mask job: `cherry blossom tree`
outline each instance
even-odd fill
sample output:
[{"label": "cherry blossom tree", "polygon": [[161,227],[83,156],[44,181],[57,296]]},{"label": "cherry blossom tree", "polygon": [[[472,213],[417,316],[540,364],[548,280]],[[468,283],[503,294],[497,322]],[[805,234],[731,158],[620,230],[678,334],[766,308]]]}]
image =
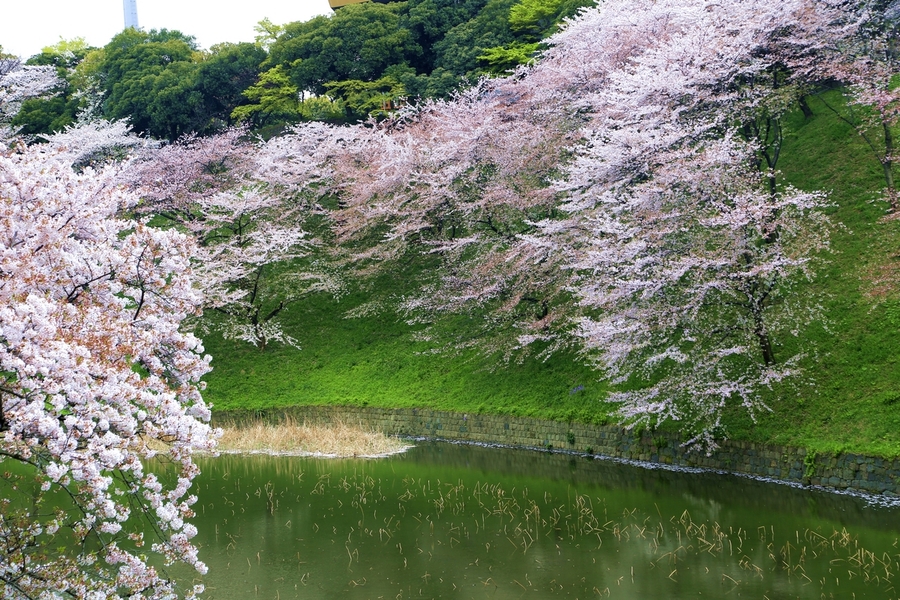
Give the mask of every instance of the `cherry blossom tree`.
[{"label": "cherry blossom tree", "polygon": [[[445,350],[472,347],[508,357],[521,348],[509,329],[548,330],[560,323],[566,304],[559,298],[564,286],[550,283],[566,275],[556,268],[559,258],[547,249],[536,254],[534,246],[522,244],[520,238],[536,230],[533,222],[548,215],[557,203],[548,182],[560,163],[566,146],[574,140],[573,116],[566,111],[556,113],[553,106],[533,104],[527,100],[528,89],[512,80],[489,80],[449,101],[433,101],[407,108],[393,119],[351,128],[334,128],[341,143],[333,146],[330,157],[325,157],[331,169],[321,184],[338,194],[338,206],[330,212],[337,242],[345,249],[347,262],[358,275],[385,274],[420,253],[437,268],[418,272],[421,291],[413,297],[375,298],[373,305],[397,306],[412,321],[430,325],[447,315],[479,312],[486,316],[451,340],[437,340]],[[372,304],[359,308],[360,315],[372,309]]]},{"label": "cherry blossom tree", "polygon": [[101,119],[93,119],[76,124],[56,133],[40,136],[41,143],[47,143],[61,155],[65,155],[76,170],[91,166],[101,166],[112,163],[122,163],[131,156],[147,152],[160,146],[158,142],[146,138],[142,138],[133,133],[125,121],[108,121]]},{"label": "cherry blossom tree", "polygon": [[[816,303],[792,292],[798,282],[810,277],[815,259],[829,244],[823,194],[776,187],[774,166],[779,144],[759,135],[755,123],[776,121],[783,98],[772,76],[803,82],[818,60],[830,60],[842,37],[853,33],[853,14],[823,1],[717,3],[698,0],[609,3],[585,13],[556,37],[542,64],[535,68],[535,80],[567,81],[566,66],[598,83],[578,100],[589,117],[582,142],[555,188],[567,199],[559,208],[569,217],[543,223],[545,244],[556,241],[574,275],[572,289],[584,310],[579,329],[587,353],[620,389],[611,395],[629,424],[677,421],[693,442],[711,449],[721,432],[721,416],[728,406],[741,405],[752,414],[765,409],[759,390],[795,374],[799,354],[778,356],[780,336],[795,335],[820,316]],[[585,62],[574,60],[573,53],[593,56],[621,40],[618,53],[592,66],[600,71],[592,76],[583,73]]]},{"label": "cherry blossom tree", "polygon": [[297,345],[298,341],[284,331],[278,318],[292,303],[314,291],[326,290],[337,292],[338,280],[325,269],[318,269],[308,263],[302,267],[291,263],[305,257],[316,242],[301,226],[308,215],[305,202],[273,183],[261,179],[254,173],[263,171],[267,154],[240,129],[209,137],[188,137],[176,143],[142,153],[125,174],[126,180],[143,199],[139,212],[164,218],[193,237],[197,243],[194,257],[196,278],[201,288],[204,306],[221,316],[217,319],[204,319],[200,326],[217,328],[226,338],[248,341],[263,350],[271,341]]},{"label": "cherry blossom tree", "polygon": [[31,98],[54,94],[63,83],[57,74],[56,68],[49,66],[36,66],[24,65],[17,59],[0,56],[0,140],[8,139],[14,133],[8,124],[18,112],[24,100]]},{"label": "cherry blossom tree", "polygon": [[798,354],[787,354],[779,339],[797,333],[818,317],[817,305],[791,292],[796,283],[812,276],[816,257],[827,248],[828,221],[823,215],[824,195],[776,185],[780,116],[822,74],[822,64],[832,62],[857,29],[860,16],[851,2],[806,1],[721,3],[700,0],[632,0],[586,9],[549,42],[550,48],[534,67],[521,69],[510,78],[489,81],[451,101],[423,104],[388,122],[341,130],[348,143],[333,153],[327,181],[340,200],[334,216],[336,236],[363,265],[385,265],[415,250],[440,257],[420,296],[405,299],[404,307],[426,321],[448,312],[481,311],[488,329],[505,332],[506,343],[521,347],[540,343],[556,349],[574,332],[584,352],[620,390],[612,395],[628,423],[679,421],[690,442],[713,446],[726,407],[740,404],[752,413],[765,409],[759,391],[796,373]]},{"label": "cherry blossom tree", "polygon": [[188,492],[198,469],[191,458],[196,450],[211,450],[215,440],[207,423],[210,414],[200,395],[200,377],[209,370],[200,340],[180,328],[183,320],[196,313],[203,300],[194,286],[190,260],[194,250],[191,238],[174,230],[158,230],[144,221],[119,216],[139,200],[117,184],[114,169],[73,171],[71,154],[51,145],[0,147],[0,461],[3,465],[0,500],[0,587],[5,597],[118,597],[147,598],[192,597],[201,589],[181,587],[166,574],[166,565],[184,563],[206,572],[191,541],[197,530],[189,522],[196,497]]},{"label": "cherry blossom tree", "polygon": [[900,31],[900,12],[895,2],[887,6],[880,2],[872,2],[867,5],[859,31],[842,49],[840,60],[828,64],[826,73],[838,83],[844,98],[843,106],[835,105],[822,98],[827,107],[860,135],[881,165],[885,181],[885,197],[893,213],[900,211],[900,199],[894,179],[893,166],[896,161],[895,148],[895,130],[900,120],[900,90],[896,81],[900,68],[897,36]]}]

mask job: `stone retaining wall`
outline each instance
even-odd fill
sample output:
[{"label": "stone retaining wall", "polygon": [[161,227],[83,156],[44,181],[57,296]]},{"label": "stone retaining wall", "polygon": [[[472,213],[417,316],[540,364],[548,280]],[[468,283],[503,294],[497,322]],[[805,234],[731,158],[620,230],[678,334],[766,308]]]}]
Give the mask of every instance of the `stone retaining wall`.
[{"label": "stone retaining wall", "polygon": [[465,414],[428,409],[388,409],[369,407],[299,406],[265,411],[231,411],[214,413],[213,421],[217,426],[245,424],[260,421],[277,423],[286,419],[313,424],[340,422],[360,425],[392,435],[571,451],[660,464],[694,467],[760,476],[780,480],[863,492],[896,495],[900,490],[900,459],[885,459],[845,453],[834,455],[813,455],[802,449],[727,441],[711,456],[685,451],[676,435],[661,433],[634,434],[620,427],[557,422],[523,417]]}]

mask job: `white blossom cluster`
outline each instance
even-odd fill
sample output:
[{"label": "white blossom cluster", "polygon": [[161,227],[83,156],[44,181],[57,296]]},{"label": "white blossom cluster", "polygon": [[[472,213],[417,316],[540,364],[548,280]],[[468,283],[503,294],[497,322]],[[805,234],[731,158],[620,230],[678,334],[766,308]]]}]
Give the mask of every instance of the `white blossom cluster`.
[{"label": "white blossom cluster", "polygon": [[[0,481],[0,583],[10,596],[37,597],[59,594],[87,597],[127,596],[157,598],[194,594],[177,590],[165,576],[147,564],[144,547],[145,515],[152,515],[157,531],[152,548],[168,562],[181,561],[205,571],[190,540],[197,530],[187,523],[195,497],[188,492],[197,471],[192,453],[213,448],[214,437],[207,424],[210,414],[200,395],[200,378],[209,368],[200,340],[180,330],[181,321],[195,313],[202,300],[192,282],[193,240],[179,232],[154,229],[143,222],[121,218],[121,211],[138,200],[116,183],[113,169],[73,171],[72,154],[53,144],[0,149],[0,455],[15,475]],[[158,455],[151,442],[164,441],[169,450],[159,455],[178,475],[175,485],[164,485],[143,462]],[[39,484],[27,503],[19,500],[35,479]]]}]

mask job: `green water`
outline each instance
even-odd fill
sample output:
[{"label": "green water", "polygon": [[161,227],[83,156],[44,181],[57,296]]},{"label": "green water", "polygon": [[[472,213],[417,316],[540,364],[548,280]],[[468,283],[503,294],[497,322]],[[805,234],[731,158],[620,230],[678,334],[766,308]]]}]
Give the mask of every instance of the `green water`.
[{"label": "green water", "polygon": [[198,542],[210,572],[203,578],[209,599],[356,598],[620,598],[624,599],[673,598],[895,598],[895,579],[900,571],[900,509],[871,506],[861,499],[714,474],[679,473],[556,454],[424,442],[405,454],[379,460],[345,460],[229,455],[201,460],[202,476],[196,481]]}]

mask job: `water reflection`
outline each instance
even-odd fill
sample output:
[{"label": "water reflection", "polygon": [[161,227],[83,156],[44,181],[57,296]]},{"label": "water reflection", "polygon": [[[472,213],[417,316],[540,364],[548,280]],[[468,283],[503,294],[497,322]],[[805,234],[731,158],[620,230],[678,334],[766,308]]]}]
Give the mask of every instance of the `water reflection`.
[{"label": "water reflection", "polygon": [[774,485],[732,476],[649,470],[612,462],[555,454],[423,442],[406,454],[373,461],[230,455],[202,460],[203,475],[197,480],[201,555],[211,569],[205,580],[208,598],[435,598],[607,597],[624,599],[708,597],[803,598],[886,598],[898,596],[892,584],[899,565],[900,510],[868,506],[862,499]]}]

